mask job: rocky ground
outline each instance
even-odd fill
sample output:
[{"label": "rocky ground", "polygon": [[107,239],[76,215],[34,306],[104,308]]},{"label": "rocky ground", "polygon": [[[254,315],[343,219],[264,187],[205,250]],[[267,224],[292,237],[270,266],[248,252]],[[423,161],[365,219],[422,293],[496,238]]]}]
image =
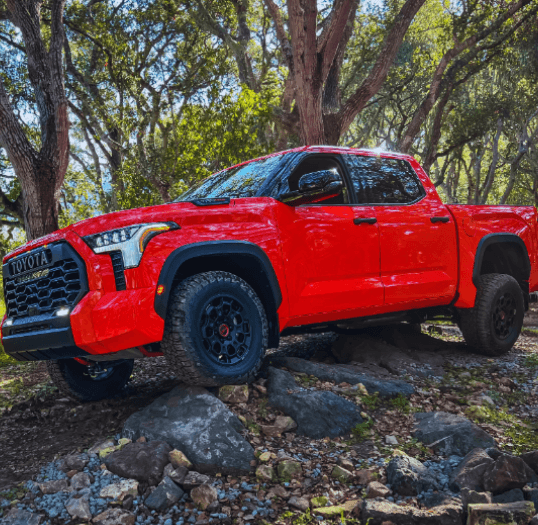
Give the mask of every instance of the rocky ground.
[{"label": "rocky ground", "polygon": [[126,523],[187,524],[274,522],[298,525],[325,521],[379,524],[463,524],[468,510],[469,523],[528,523],[538,510],[538,339],[531,320],[515,348],[503,358],[488,358],[468,353],[455,326],[423,325],[421,336],[412,330],[381,329],[354,335],[323,334],[287,337],[279,350],[268,355],[261,376],[252,386],[210,390],[182,387],[169,375],[163,358],[139,362],[128,390],[116,399],[81,405],[61,397],[50,387],[40,365],[30,364],[23,380],[14,380],[21,367],[0,369],[0,401],[5,407],[0,420],[0,507],[5,523]]}]

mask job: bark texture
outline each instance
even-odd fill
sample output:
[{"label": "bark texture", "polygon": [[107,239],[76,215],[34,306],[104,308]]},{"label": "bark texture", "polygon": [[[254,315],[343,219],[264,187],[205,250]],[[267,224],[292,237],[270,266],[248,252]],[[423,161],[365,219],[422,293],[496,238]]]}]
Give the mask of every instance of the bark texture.
[{"label": "bark texture", "polygon": [[38,151],[29,140],[15,114],[4,86],[0,79],[0,146],[4,148],[21,185],[23,200],[23,218],[28,241],[58,229],[59,196],[69,161],[69,124],[62,66],[62,51],[64,38],[63,23],[63,13],[65,0],[51,0],[51,35],[49,45],[45,45],[41,31],[41,0],[6,0],[10,21],[20,29],[25,45],[27,56],[29,77],[35,96],[39,119],[41,139],[41,147]]}]

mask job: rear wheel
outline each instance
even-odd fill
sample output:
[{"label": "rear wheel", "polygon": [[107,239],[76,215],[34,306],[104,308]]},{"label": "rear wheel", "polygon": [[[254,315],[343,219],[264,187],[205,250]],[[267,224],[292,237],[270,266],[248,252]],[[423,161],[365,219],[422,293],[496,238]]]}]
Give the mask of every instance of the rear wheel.
[{"label": "rear wheel", "polygon": [[233,274],[225,272],[207,272],[187,278],[172,291],[161,349],[177,377],[187,383],[208,386],[245,383],[254,380],[259,369],[268,343],[268,323],[263,305],[254,291],[244,280]]},{"label": "rear wheel", "polygon": [[513,277],[503,274],[488,274],[480,277],[477,283],[477,295],[474,308],[460,311],[459,326],[468,345],[474,350],[482,354],[492,356],[499,356],[509,351],[518,339],[523,324],[524,310],[524,300],[523,293],[518,283]]},{"label": "rear wheel", "polygon": [[121,391],[130,379],[134,364],[134,360],[127,360],[92,363],[88,366],[74,359],[64,359],[55,361],[46,361],[47,368],[52,381],[61,393],[81,401],[93,401],[113,396]]}]

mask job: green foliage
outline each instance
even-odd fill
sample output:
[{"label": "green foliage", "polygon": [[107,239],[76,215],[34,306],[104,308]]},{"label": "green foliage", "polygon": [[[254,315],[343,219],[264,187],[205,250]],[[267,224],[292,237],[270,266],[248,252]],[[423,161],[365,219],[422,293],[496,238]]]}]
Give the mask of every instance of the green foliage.
[{"label": "green foliage", "polygon": [[535,369],[538,368],[538,354],[536,353],[526,355],[523,362],[524,366],[531,369]]},{"label": "green foliage", "polygon": [[361,397],[361,402],[367,409],[371,411],[376,409],[381,405],[381,401],[379,398],[379,394],[380,393],[376,392],[374,394]]},{"label": "green foliage", "polygon": [[410,403],[408,399],[404,396],[402,394],[398,394],[398,396],[390,400],[390,406],[395,409],[399,412],[403,414],[409,414],[410,410]]},{"label": "green foliage", "polygon": [[358,424],[352,429],[352,433],[354,437],[353,440],[355,442],[361,442],[365,440],[370,435],[370,431],[374,425],[374,421],[370,418],[368,420]]}]

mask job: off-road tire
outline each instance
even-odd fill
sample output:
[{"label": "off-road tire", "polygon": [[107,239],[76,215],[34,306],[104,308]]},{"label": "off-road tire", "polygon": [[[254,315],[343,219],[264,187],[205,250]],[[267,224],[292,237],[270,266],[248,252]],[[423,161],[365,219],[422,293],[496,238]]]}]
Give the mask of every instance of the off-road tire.
[{"label": "off-road tire", "polygon": [[[164,336],[160,346],[168,363],[177,377],[184,382],[191,385],[214,386],[249,383],[254,380],[261,366],[264,355],[268,345],[268,324],[265,310],[259,298],[250,285],[236,275],[220,271],[214,271],[195,275],[186,279],[177,285],[171,294],[166,317]],[[248,316],[251,325],[251,343],[242,361],[234,364],[221,365],[204,346],[204,337],[201,326],[204,314],[203,309],[213,297],[230,297],[238,301]]]},{"label": "off-road tire", "polygon": [[87,367],[73,359],[56,360],[46,361],[47,369],[53,383],[58,389],[63,394],[81,401],[94,401],[113,396],[117,394],[125,387],[131,376],[134,364],[134,360],[125,360],[115,366],[111,374],[104,379],[99,380],[93,379],[87,375]]},{"label": "off-road tire", "polygon": [[[477,284],[477,294],[474,308],[459,310],[459,326],[469,348],[480,354],[491,356],[499,356],[508,352],[513,346],[519,337],[523,323],[524,311],[524,298],[523,293],[517,281],[511,276],[503,274],[489,274],[479,277]],[[510,316],[510,326],[502,329],[508,333],[501,336],[495,327],[499,320],[499,311],[500,301],[509,296],[514,308],[509,311],[516,312]]]}]

